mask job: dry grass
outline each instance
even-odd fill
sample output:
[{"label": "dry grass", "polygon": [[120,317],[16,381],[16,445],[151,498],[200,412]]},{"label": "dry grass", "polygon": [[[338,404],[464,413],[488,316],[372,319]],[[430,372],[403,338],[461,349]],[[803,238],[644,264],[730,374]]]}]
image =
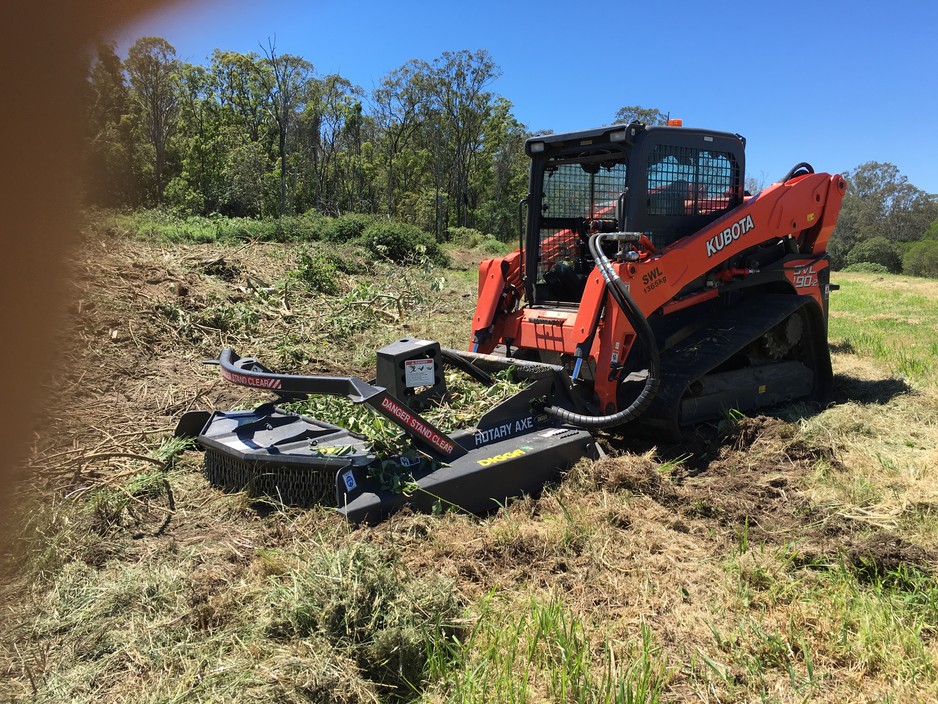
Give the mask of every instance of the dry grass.
[{"label": "dry grass", "polygon": [[[320,701],[327,702],[926,701],[938,698],[936,550],[938,398],[931,376],[895,378],[876,354],[841,351],[835,355],[835,404],[818,414],[794,405],[773,416],[729,419],[688,446],[647,448],[606,439],[611,457],[578,465],[558,484],[485,517],[398,514],[380,526],[352,529],[324,507],[302,512],[220,493],[203,481],[199,454],[164,440],[176,417],[187,409],[251,404],[252,395],[219,383],[214,369],[199,365],[226,344],[282,370],[369,372],[373,350],[405,333],[462,347],[474,299],[473,272],[380,267],[338,278],[339,294],[319,294],[315,276],[299,277],[304,261],[300,245],[156,246],[91,232],[77,269],[65,366],[56,379],[57,402],[27,469],[2,588],[8,624],[0,637],[0,698],[10,701]],[[884,292],[908,284],[869,276],[863,286]],[[464,252],[454,259],[468,265],[475,256]]]}]

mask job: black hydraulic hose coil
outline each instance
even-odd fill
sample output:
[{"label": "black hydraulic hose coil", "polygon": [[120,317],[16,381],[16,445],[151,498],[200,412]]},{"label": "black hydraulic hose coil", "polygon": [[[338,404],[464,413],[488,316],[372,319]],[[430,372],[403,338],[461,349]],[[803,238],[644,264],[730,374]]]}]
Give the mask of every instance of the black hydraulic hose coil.
[{"label": "black hydraulic hose coil", "polygon": [[792,167],[792,168],[781,181],[782,184],[790,180],[796,176],[811,174],[815,173],[814,169],[808,162],[801,162]]},{"label": "black hydraulic hose coil", "polygon": [[586,428],[598,428],[613,427],[633,420],[645,412],[655,396],[660,385],[660,358],[653,332],[648,322],[631,297],[627,287],[612,267],[608,259],[602,251],[601,240],[616,233],[596,233],[589,238],[589,250],[606,283],[607,290],[623,312],[647,350],[650,358],[649,371],[643,390],[628,407],[613,414],[600,416],[595,416],[576,413],[563,408],[549,407],[543,409],[546,413],[566,423]]}]

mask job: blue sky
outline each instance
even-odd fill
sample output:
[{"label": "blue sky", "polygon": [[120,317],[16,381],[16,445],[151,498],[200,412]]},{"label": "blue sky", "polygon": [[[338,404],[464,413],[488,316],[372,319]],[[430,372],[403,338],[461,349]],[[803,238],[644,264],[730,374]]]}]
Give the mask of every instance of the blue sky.
[{"label": "blue sky", "polygon": [[780,3],[693,2],[689,0],[638,3],[608,2],[477,0],[473,3],[310,0],[189,0],[144,17],[114,35],[122,55],[135,38],[151,34],[167,38],[183,60],[202,64],[215,48],[254,52],[274,38],[278,52],[298,54],[312,62],[320,74],[337,73],[369,91],[385,74],[412,58],[431,60],[445,51],[487,49],[504,74],[490,88],[513,103],[515,116],[531,129],[574,130],[609,124],[622,105],[656,107],[689,125],[735,132],[747,137],[747,174],[765,183],[779,179],[798,161],[809,161],[817,171],[842,172],[868,161],[892,162],[917,187],[938,194],[938,2],[923,0],[833,2],[796,0]]}]

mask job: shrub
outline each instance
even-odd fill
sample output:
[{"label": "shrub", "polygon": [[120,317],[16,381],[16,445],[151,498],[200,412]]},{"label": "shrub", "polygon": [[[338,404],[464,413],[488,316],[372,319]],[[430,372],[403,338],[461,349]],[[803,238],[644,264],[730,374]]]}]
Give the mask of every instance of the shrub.
[{"label": "shrub", "polygon": [[278,222],[271,219],[258,219],[243,217],[216,217],[211,220],[216,233],[216,238],[220,241],[259,240],[260,241],[284,241],[284,238],[280,235]]},{"label": "shrub", "polygon": [[375,222],[374,216],[356,213],[348,213],[324,222],[321,227],[321,239],[331,242],[343,243],[360,238],[368,227]]},{"label": "shrub", "polygon": [[487,236],[480,244],[479,247],[485,254],[494,255],[504,255],[512,251],[515,245],[503,242],[491,236]]},{"label": "shrub", "polygon": [[851,249],[846,258],[847,266],[865,262],[870,262],[880,264],[886,268],[889,272],[898,273],[902,270],[902,262],[900,252],[897,246],[892,242],[883,237],[873,237],[860,242]]},{"label": "shrub", "polygon": [[928,277],[938,277],[938,240],[922,240],[912,245],[906,253],[903,259],[903,272],[912,275]]},{"label": "shrub", "polygon": [[306,251],[302,251],[297,259],[297,265],[296,276],[313,289],[327,295],[334,295],[340,292],[339,271],[334,261],[328,256],[321,254],[312,255]]},{"label": "shrub", "polygon": [[450,243],[469,248],[474,248],[480,245],[487,236],[480,231],[473,228],[465,227],[450,227],[447,231],[447,238]]},{"label": "shrub", "polygon": [[849,265],[842,270],[845,272],[872,273],[882,274],[890,273],[888,269],[881,264],[870,262],[858,262],[860,263]]},{"label": "shrub", "polygon": [[435,264],[444,265],[448,264],[448,258],[430,235],[409,224],[399,222],[379,221],[369,226],[358,240],[361,245],[370,251],[401,264],[414,263],[425,257]]},{"label": "shrub", "polygon": [[341,252],[327,251],[320,254],[334,265],[338,272],[345,274],[360,274],[367,270],[363,263],[361,250],[356,247],[354,248],[346,248]]}]

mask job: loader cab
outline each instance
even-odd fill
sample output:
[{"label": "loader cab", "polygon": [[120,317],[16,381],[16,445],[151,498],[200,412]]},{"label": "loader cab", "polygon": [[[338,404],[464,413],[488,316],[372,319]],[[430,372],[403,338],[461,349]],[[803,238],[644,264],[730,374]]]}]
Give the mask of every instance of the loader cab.
[{"label": "loader cab", "polygon": [[577,304],[593,264],[586,245],[591,230],[643,232],[659,250],[697,231],[727,211],[743,203],[744,140],[740,135],[680,127],[645,127],[641,122],[584,131],[530,138],[524,147],[531,161],[524,245],[525,293],[530,304]]}]

